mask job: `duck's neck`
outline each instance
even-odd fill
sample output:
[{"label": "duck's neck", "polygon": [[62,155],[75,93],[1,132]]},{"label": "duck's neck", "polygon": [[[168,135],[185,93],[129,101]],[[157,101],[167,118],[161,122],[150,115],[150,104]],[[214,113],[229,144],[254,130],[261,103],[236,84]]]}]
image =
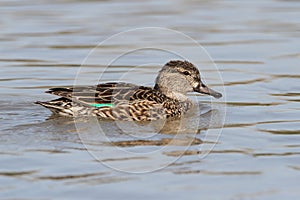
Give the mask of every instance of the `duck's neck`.
[{"label": "duck's neck", "polygon": [[177,92],[171,91],[166,88],[162,87],[159,87],[157,83],[154,87],[155,90],[157,90],[168,97],[174,100],[176,100],[180,102],[190,102],[190,99],[184,94]]}]

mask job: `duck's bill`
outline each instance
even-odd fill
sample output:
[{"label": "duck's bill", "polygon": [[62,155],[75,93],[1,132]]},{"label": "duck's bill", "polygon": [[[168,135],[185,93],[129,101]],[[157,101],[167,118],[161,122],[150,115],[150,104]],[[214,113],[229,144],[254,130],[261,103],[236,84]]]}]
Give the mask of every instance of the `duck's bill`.
[{"label": "duck's bill", "polygon": [[213,90],[213,89],[208,88],[207,86],[202,84],[202,86],[200,86],[193,90],[196,92],[197,92],[208,95],[213,96],[215,98],[221,98],[222,96],[222,94],[218,92]]}]

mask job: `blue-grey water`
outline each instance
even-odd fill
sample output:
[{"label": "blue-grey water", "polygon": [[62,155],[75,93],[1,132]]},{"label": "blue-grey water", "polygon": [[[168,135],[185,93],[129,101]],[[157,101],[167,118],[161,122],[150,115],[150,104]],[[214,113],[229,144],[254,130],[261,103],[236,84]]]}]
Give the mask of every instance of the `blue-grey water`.
[{"label": "blue-grey water", "polygon": [[[298,199],[300,195],[299,187],[300,171],[300,39],[300,2],[290,0],[236,1],[187,1],[177,0],[158,1],[49,1],[9,1],[1,0],[0,5],[0,111],[0,199],[220,199]],[[216,101],[208,97],[192,96],[194,100],[201,102],[183,122],[171,121],[163,127],[159,122],[142,124],[78,119],[52,116],[50,111],[33,103],[39,100],[50,100],[56,97],[43,93],[48,87],[73,85],[75,81],[89,84],[103,81],[124,80],[139,84],[152,85],[158,71],[167,60],[180,57],[187,58],[197,64],[207,84],[224,94],[223,98]],[[197,46],[173,36],[169,29],[183,33],[192,38],[206,49],[217,67],[211,63],[207,54]],[[118,33],[144,27],[161,27],[160,32],[158,28],[138,29],[147,32],[131,33],[107,42],[91,53],[99,43]],[[169,47],[173,52],[164,50]]]}]

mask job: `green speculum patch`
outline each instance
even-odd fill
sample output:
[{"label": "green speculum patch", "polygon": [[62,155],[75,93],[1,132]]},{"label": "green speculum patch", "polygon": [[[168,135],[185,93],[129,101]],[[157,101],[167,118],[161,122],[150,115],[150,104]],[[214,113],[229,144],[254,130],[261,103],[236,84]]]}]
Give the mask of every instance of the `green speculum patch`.
[{"label": "green speculum patch", "polygon": [[90,106],[97,107],[97,108],[106,107],[113,107],[114,105],[110,103],[106,103],[102,104],[92,103],[94,104],[90,104]]}]

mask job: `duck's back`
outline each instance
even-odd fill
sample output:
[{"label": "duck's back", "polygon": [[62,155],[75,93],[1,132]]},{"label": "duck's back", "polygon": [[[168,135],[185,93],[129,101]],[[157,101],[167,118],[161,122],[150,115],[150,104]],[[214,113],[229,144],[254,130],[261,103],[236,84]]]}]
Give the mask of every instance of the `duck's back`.
[{"label": "duck's back", "polygon": [[106,83],[93,86],[85,86],[69,87],[53,88],[46,92],[48,93],[61,96],[61,98],[47,102],[36,102],[52,110],[53,112],[65,115],[96,115],[103,119],[124,120],[133,120],[140,121],[160,119],[175,115],[178,109],[176,105],[178,102],[172,100],[157,90],[150,87],[139,86],[127,83]]}]

